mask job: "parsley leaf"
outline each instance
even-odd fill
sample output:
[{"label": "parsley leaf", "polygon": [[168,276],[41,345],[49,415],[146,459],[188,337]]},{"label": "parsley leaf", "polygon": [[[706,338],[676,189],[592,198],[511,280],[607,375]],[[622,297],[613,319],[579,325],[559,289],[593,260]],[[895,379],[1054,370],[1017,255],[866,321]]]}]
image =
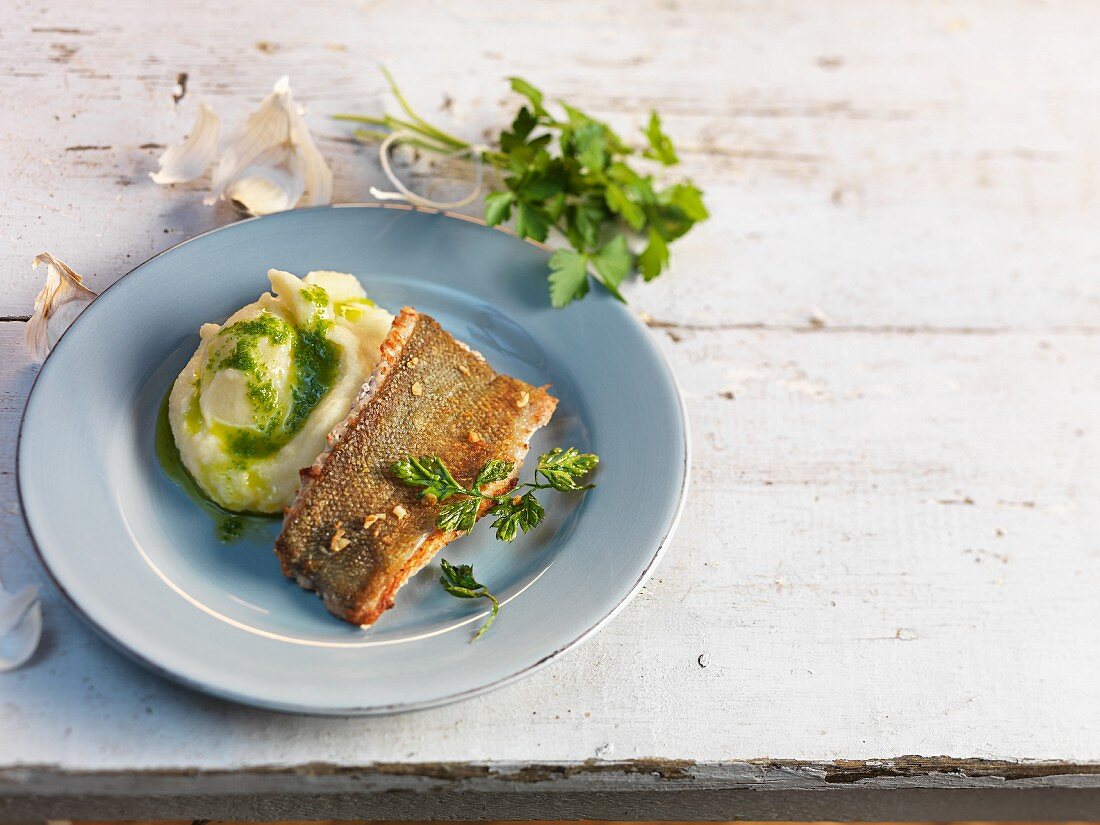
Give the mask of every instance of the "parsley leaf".
[{"label": "parsley leaf", "polygon": [[419,497],[424,498],[430,494],[440,503],[453,495],[466,491],[454,478],[438,457],[424,456],[418,459],[409,456],[392,465],[391,470],[399,479],[409,485],[422,487]]},{"label": "parsley leaf", "polygon": [[645,281],[649,281],[658,276],[663,269],[667,266],[669,258],[667,243],[655,229],[649,229],[648,244],[638,257],[637,262],[638,268]]},{"label": "parsley leaf", "polygon": [[511,218],[514,196],[510,191],[491,192],[486,198],[486,205],[485,220],[491,226],[495,226]]},{"label": "parsley leaf", "polygon": [[542,210],[528,202],[522,201],[517,204],[516,215],[516,233],[522,238],[530,237],[537,241],[542,242],[547,238],[551,220]]},{"label": "parsley leaf", "polygon": [[626,194],[643,206],[655,204],[657,198],[652,185],[652,178],[648,176],[643,176],[639,174],[624,163],[614,163],[608,169],[608,176],[621,185]]},{"label": "parsley leaf", "polygon": [[600,227],[609,217],[610,213],[605,204],[602,200],[597,201],[590,198],[571,206],[572,212],[567,206],[568,237],[575,248],[591,248],[597,245]]},{"label": "parsley leaf", "polygon": [[488,590],[485,586],[477,582],[473,575],[473,567],[465,564],[455,567],[445,560],[441,559],[442,575],[439,582],[446,593],[459,598],[467,599],[488,598],[492,604],[489,618],[478,631],[470,641],[477,641],[491,626],[499,613],[499,602]]},{"label": "parsley leaf", "polygon": [[648,125],[644,132],[650,148],[645,151],[644,156],[651,159],[656,160],[666,166],[676,165],[679,161],[670,138],[662,131],[660,117],[656,111],[652,111]]},{"label": "parsley leaf", "polygon": [[510,500],[499,503],[489,513],[497,517],[491,526],[496,532],[497,539],[507,542],[511,542],[517,537],[519,528],[524,534],[538,525],[545,516],[545,510],[535,497],[533,492],[529,492],[521,496],[517,496]]},{"label": "parsley leaf", "polygon": [[473,485],[474,489],[480,492],[483,485],[507,478],[512,472],[515,466],[514,462],[496,459],[486,463],[478,474]]},{"label": "parsley leaf", "polygon": [[[531,133],[538,124],[536,116],[526,107],[521,107],[513,120],[510,130],[502,133],[499,138],[502,151],[512,153],[525,148],[528,144],[528,139]],[[527,154],[521,150],[520,155]]]},{"label": "parsley leaf", "polygon": [[472,566],[468,565],[453,566],[444,559],[441,559],[441,567],[444,575],[441,579],[441,583],[448,592],[452,590],[464,591],[458,595],[462,598],[476,598],[471,592],[483,587],[474,579]]},{"label": "parsley leaf", "polygon": [[522,95],[527,98],[531,105],[535,114],[542,118],[548,118],[548,114],[543,106],[543,93],[525,80],[514,76],[509,78],[512,90]]},{"label": "parsley leaf", "polygon": [[551,301],[554,307],[563,307],[575,299],[582,298],[588,291],[587,256],[581,253],[563,249],[557,251],[551,256],[549,281]]},{"label": "parsley leaf", "polygon": [[626,237],[620,233],[602,247],[591,259],[592,264],[601,277],[601,281],[618,299],[623,300],[618,291],[618,286],[630,271],[631,265],[631,256],[627,246]]},{"label": "parsley leaf", "polygon": [[689,220],[693,222],[704,221],[710,216],[702,200],[702,191],[689,181],[674,185],[665,191],[668,202],[680,209]]},{"label": "parsley leaf", "polygon": [[611,211],[620,215],[634,230],[639,230],[645,225],[646,216],[642,208],[633,202],[619,185],[610,182],[605,185],[605,200],[608,207]]},{"label": "parsley leaf", "polygon": [[549,452],[541,455],[537,464],[536,476],[541,474],[549,485],[556,490],[564,492],[587,489],[594,485],[579,485],[576,480],[586,475],[599,464],[599,457],[594,454],[582,453],[571,447],[567,449],[556,447]]},{"label": "parsley leaf", "polygon": [[607,164],[607,156],[605,130],[601,124],[589,122],[574,131],[573,140],[578,159],[582,166],[593,172],[598,172],[603,170]]},{"label": "parsley leaf", "polygon": [[468,497],[443,506],[436,523],[440,530],[468,532],[472,530],[476,523],[481,501],[479,497]]}]

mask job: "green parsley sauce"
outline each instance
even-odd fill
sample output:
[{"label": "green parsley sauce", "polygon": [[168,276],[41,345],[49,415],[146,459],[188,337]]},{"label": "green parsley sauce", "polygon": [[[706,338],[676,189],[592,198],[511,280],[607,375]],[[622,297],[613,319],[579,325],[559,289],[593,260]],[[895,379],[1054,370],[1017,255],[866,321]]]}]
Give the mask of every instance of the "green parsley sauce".
[{"label": "green parsley sauce", "polygon": [[[265,458],[279,451],[300,431],[311,413],[329,392],[338,377],[342,348],[326,336],[333,322],[323,317],[323,310],[330,305],[327,292],[321,286],[308,286],[300,290],[300,295],[318,308],[306,324],[295,327],[265,310],[255,317],[234,323],[217,333],[231,341],[231,347],[219,347],[209,356],[204,373],[211,374],[224,369],[234,369],[246,374],[247,395],[253,414],[254,427],[215,426],[214,433],[220,438],[228,453],[246,465],[248,460]],[[285,345],[289,340],[291,355],[289,409],[280,404],[278,392],[258,354],[258,345],[263,338],[275,345]],[[189,429],[195,412],[201,426],[201,411],[197,410],[201,384],[197,381],[186,416]]]},{"label": "green parsley sauce", "polygon": [[329,297],[327,291],[322,287],[318,285],[304,286],[299,290],[299,295],[307,301],[320,308],[326,307],[329,302]]},{"label": "green parsley sauce", "polygon": [[184,466],[172,432],[169,416],[169,399],[172,388],[168,389],[159,407],[155,431],[155,453],[164,473],[172,481],[213,521],[216,534],[221,541],[229,543],[253,534],[266,539],[272,524],[280,518],[280,514],[242,513],[229,511],[208,498]]},{"label": "green parsley sauce", "polygon": [[[280,412],[278,394],[266,368],[258,356],[258,344],[264,339],[277,346],[286,344],[294,332],[289,324],[265,310],[255,317],[237,322],[218,333],[218,339],[224,338],[232,344],[227,348],[217,348],[208,360],[205,372],[210,374],[227,369],[236,369],[247,376],[246,391],[256,425],[262,430],[273,430],[277,424]],[[200,388],[197,387],[192,406],[197,406],[197,396]]]},{"label": "green parsley sauce", "polygon": [[[220,440],[228,459],[227,468],[248,473],[248,485],[258,490],[263,483],[262,474],[250,472],[250,465],[279,451],[301,431],[312,412],[331,390],[339,375],[342,347],[327,338],[334,321],[324,317],[328,308],[346,318],[346,312],[361,312],[361,306],[375,305],[365,298],[331,304],[327,291],[313,284],[300,289],[300,296],[315,308],[306,324],[294,325],[267,310],[223,328],[207,352],[206,361],[195,380],[183,414],[183,425],[190,433],[198,433],[205,424],[200,402],[204,380],[222,370],[231,369],[243,373],[253,426],[243,428],[214,422],[210,431]],[[230,542],[263,530],[265,534],[280,515],[230,511],[209,498],[183,464],[168,418],[170,390],[161,403],[156,426],[156,454],[164,472],[213,520],[220,541]],[[290,345],[289,402],[284,404],[259,349],[264,340],[277,347]]]}]

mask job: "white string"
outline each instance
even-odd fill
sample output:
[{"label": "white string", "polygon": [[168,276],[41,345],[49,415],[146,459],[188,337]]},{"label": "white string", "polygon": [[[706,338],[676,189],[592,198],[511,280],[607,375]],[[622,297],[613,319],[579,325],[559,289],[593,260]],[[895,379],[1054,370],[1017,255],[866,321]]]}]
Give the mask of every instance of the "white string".
[{"label": "white string", "polygon": [[440,209],[456,209],[467,205],[477,200],[482,190],[484,161],[482,155],[491,148],[481,144],[475,144],[448,154],[444,157],[451,158],[469,154],[475,163],[476,175],[474,188],[470,194],[460,200],[449,202],[438,201],[419,195],[405,186],[392,169],[389,156],[391,147],[408,136],[398,133],[391,133],[382,142],[379,148],[380,161],[384,173],[397,191],[384,191],[372,186],[369,191],[372,196],[382,201],[403,200],[417,205]]}]

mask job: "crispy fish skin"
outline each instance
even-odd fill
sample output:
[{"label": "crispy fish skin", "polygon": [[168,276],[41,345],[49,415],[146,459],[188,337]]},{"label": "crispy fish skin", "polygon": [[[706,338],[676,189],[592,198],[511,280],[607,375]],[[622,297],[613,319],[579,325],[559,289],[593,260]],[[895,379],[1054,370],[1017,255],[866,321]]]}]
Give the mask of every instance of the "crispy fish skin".
[{"label": "crispy fish skin", "polygon": [[495,372],[480,356],[445,332],[434,319],[407,307],[400,312],[381,348],[381,361],[364,386],[347,419],[331,432],[327,449],[310,468],[301,471],[302,486],[287,512],[275,548],[285,575],[318,592],[329,612],[351,623],[367,626],[393,605],[396,591],[446,544],[463,534],[435,528],[440,505],[418,498],[418,490],[395,479],[390,467],[405,456],[439,455],[458,481],[468,486],[486,461],[496,458],[517,463],[511,477],[483,489],[496,495],[514,487],[519,466],[527,452],[530,435],[549,420],[558,402],[543,389]]}]

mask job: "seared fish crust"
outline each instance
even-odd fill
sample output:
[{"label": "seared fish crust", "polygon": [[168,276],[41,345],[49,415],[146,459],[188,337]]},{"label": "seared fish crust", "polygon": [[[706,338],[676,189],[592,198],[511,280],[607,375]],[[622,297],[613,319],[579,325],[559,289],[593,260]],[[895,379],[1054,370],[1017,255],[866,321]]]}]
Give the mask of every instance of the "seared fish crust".
[{"label": "seared fish crust", "polygon": [[368,626],[394,604],[395,592],[439,550],[462,533],[441,531],[434,525],[441,505],[417,498],[417,490],[395,479],[389,467],[406,456],[438,455],[461,484],[470,485],[480,468],[491,458],[516,462],[513,476],[483,489],[496,495],[514,487],[519,466],[527,453],[530,435],[549,420],[558,402],[546,390],[494,371],[481,357],[443,330],[433,318],[404,307],[381,347],[381,360],[360,393],[348,417],[329,434],[329,446],[310,468],[301,471],[302,486],[286,514],[275,548],[285,574],[307,589],[316,589],[331,613],[357,625]]}]

